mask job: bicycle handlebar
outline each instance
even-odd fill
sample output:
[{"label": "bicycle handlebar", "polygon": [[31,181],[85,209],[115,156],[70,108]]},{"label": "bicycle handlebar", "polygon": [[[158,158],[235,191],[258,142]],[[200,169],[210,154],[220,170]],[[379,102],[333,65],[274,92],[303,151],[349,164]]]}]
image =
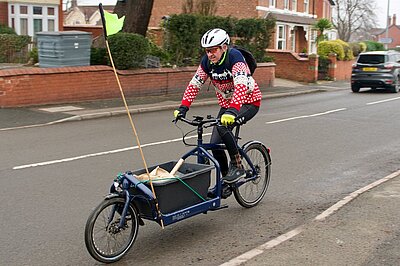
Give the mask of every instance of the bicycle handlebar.
[{"label": "bicycle handlebar", "polygon": [[215,118],[208,115],[206,119],[203,118],[205,117],[199,116],[194,116],[194,119],[192,120],[187,119],[181,116],[177,116],[176,119],[173,120],[173,122],[178,123],[176,122],[180,120],[182,121],[193,126],[206,128],[217,125],[220,123],[220,119],[219,118]]}]

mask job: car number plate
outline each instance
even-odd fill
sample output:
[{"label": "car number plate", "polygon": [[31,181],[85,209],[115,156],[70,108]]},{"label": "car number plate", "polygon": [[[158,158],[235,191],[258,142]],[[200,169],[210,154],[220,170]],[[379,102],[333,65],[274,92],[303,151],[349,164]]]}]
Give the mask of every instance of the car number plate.
[{"label": "car number plate", "polygon": [[365,67],[364,66],[363,71],[377,71],[377,68],[375,67]]}]

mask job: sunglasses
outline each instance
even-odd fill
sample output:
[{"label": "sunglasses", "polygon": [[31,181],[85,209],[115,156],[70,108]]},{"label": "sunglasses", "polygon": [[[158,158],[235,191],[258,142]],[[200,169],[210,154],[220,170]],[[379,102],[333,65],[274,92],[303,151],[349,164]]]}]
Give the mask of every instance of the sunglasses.
[{"label": "sunglasses", "polygon": [[205,49],[206,54],[210,54],[208,53],[215,54],[217,52],[220,47],[211,47],[213,48],[209,48]]}]

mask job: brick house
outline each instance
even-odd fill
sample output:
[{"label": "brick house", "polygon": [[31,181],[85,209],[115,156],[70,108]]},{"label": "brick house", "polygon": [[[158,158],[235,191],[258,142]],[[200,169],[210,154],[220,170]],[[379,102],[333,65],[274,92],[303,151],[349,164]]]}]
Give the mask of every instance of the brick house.
[{"label": "brick house", "polygon": [[[393,16],[388,18],[388,23],[389,27],[388,28],[388,32],[387,36],[393,40],[389,45],[388,43],[387,48],[391,49],[392,48],[400,48],[400,25],[397,25],[397,21],[396,14],[393,14]],[[371,33],[373,36],[374,41],[378,41],[381,39],[386,38],[386,28],[382,29],[374,29]]]},{"label": "brick house", "polygon": [[[315,41],[317,33],[312,26],[318,19],[323,18],[332,19],[332,7],[335,5],[333,0],[250,0],[246,1],[238,0],[217,0],[217,10],[215,15],[222,16],[231,16],[239,18],[266,18],[275,17],[277,26],[269,49],[287,50],[299,53],[305,50],[310,53],[316,53],[316,48]],[[183,0],[172,0],[166,1],[158,0],[154,0],[153,10],[149,25],[149,28],[158,28],[163,16],[182,12]],[[327,33],[334,39],[334,31]]]},{"label": "brick house", "polygon": [[[312,26],[319,18],[328,18],[330,21],[332,17],[332,8],[334,5],[334,0],[250,0],[246,1],[238,0],[218,0],[216,15],[221,16],[230,16],[238,18],[266,18],[275,17],[277,24],[269,49],[287,50],[300,53],[305,50],[309,53],[316,53],[316,48],[315,41],[317,33]],[[164,16],[182,13],[183,6],[185,2],[184,0],[154,0],[152,14],[149,23],[149,30],[159,30]],[[97,6],[77,7],[76,0],[72,0],[73,8],[65,12],[65,25],[76,25],[77,19],[83,25],[97,25],[99,18]],[[332,31],[327,34],[331,35],[336,31]],[[335,35],[330,38],[335,39]]]},{"label": "brick house", "polygon": [[62,14],[62,0],[10,0],[0,0],[0,24],[6,25],[12,28],[20,35],[25,35],[34,36],[36,32],[45,31],[57,31],[62,30],[62,20],[58,14]]}]

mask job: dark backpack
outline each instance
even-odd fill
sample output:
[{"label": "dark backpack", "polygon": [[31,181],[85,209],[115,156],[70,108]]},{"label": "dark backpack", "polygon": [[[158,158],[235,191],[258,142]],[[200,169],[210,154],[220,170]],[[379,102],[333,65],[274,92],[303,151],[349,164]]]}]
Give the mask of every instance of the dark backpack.
[{"label": "dark backpack", "polygon": [[[246,62],[249,67],[251,75],[254,73],[257,67],[257,63],[256,60],[251,52],[244,48],[239,46],[234,46],[232,47],[240,51],[243,56],[244,57]],[[229,55],[228,57],[228,66],[229,64]]]}]

